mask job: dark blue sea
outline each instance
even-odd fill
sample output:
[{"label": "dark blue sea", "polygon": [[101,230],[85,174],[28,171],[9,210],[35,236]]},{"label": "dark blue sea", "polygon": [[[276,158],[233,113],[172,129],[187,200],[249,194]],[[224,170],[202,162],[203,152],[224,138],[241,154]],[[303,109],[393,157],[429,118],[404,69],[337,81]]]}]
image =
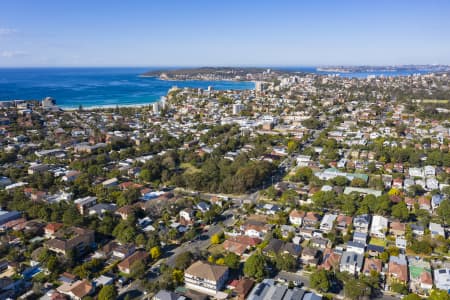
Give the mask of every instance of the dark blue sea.
[{"label": "dark blue sea", "polygon": [[216,81],[164,81],[157,78],[139,76],[152,68],[20,68],[15,69],[0,69],[0,101],[20,99],[31,99],[40,100],[48,96],[54,98],[59,106],[65,108],[76,108],[80,105],[87,107],[148,104],[159,100],[162,96],[166,95],[169,89],[174,86],[182,87],[203,88],[210,86],[218,90],[237,90],[254,88],[254,82]]},{"label": "dark blue sea", "polygon": [[[161,96],[166,95],[168,90],[173,86],[199,88],[205,88],[212,86],[218,90],[229,90],[254,89],[254,83],[250,82],[218,81],[163,81],[156,78],[138,76],[153,68],[30,68],[0,69],[0,101],[20,99],[33,99],[40,100],[48,96],[53,97],[59,106],[66,108],[87,107],[148,104],[159,100]],[[416,72],[400,71],[402,72],[343,73],[338,75],[345,77],[366,77],[370,75],[398,76],[403,75],[409,75]],[[285,69],[291,71],[325,74],[328,72],[319,72],[313,67],[294,67]]]}]

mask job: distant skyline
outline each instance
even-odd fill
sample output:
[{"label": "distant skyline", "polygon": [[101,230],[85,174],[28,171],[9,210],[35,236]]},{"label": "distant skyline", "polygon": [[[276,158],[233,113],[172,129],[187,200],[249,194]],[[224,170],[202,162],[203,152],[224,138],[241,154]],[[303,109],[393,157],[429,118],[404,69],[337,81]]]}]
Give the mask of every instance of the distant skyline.
[{"label": "distant skyline", "polygon": [[320,0],[316,1],[241,1],[169,0],[159,1],[85,0],[69,1],[47,0],[15,0],[2,2],[0,6],[0,67],[133,66],[280,66],[357,65],[444,64],[450,64],[450,1],[441,0],[419,1],[415,0],[343,1]]}]

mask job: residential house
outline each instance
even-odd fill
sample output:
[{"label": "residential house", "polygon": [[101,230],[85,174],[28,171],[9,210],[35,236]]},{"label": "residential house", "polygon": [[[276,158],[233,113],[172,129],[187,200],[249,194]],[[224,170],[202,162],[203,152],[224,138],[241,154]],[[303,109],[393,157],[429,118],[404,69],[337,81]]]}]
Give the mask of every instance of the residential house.
[{"label": "residential house", "polygon": [[69,171],[62,177],[62,181],[68,182],[72,182],[76,180],[81,174],[81,172],[79,171]]},{"label": "residential house", "polygon": [[249,220],[248,220],[245,224],[241,225],[241,229],[244,233],[244,235],[251,237],[259,238],[262,239],[267,232],[268,228],[265,223],[257,221]]},{"label": "residential house", "polygon": [[407,224],[396,221],[392,222],[391,222],[389,226],[389,233],[396,237],[400,236],[404,236],[406,232],[406,225]]},{"label": "residential house", "polygon": [[409,286],[412,292],[420,294],[427,294],[431,290],[433,286],[433,282],[430,263],[423,260],[419,258],[413,257],[408,257],[409,269]]},{"label": "residential house", "polygon": [[440,205],[444,199],[444,196],[440,194],[436,194],[432,196],[431,201],[432,210],[435,211]]},{"label": "residential house", "polygon": [[434,272],[434,283],[437,289],[443,290],[446,291],[450,291],[450,268],[442,268],[440,269],[435,269]]},{"label": "residential house", "polygon": [[365,250],[365,244],[353,241],[349,241],[346,246],[346,250],[349,252],[352,252],[360,254],[364,254]]},{"label": "residential house", "polygon": [[247,249],[251,249],[249,248],[254,247],[260,243],[261,243],[261,239],[257,238],[247,237],[249,236],[240,235],[242,236],[237,236],[228,238],[224,243],[227,241],[234,242],[232,243],[237,243],[242,245]]},{"label": "residential house", "polygon": [[380,238],[384,238],[388,230],[388,219],[382,216],[376,215],[374,215],[372,219],[371,230],[370,232],[372,236],[378,237]]},{"label": "residential house", "polygon": [[334,214],[325,214],[320,224],[320,229],[325,232],[329,232],[333,229],[334,223],[338,216]]},{"label": "residential house", "polygon": [[366,250],[369,256],[376,257],[377,257],[385,251],[385,247],[380,245],[371,244],[369,243]]},{"label": "residential house", "polygon": [[221,266],[212,264],[202,261],[196,261],[190,266],[186,269],[184,273],[185,285],[186,288],[194,290],[211,295],[214,295],[224,287],[228,278],[229,268],[225,266]]},{"label": "residential house", "polygon": [[431,211],[431,199],[425,196],[422,196],[418,198],[418,200],[419,208],[422,209],[429,211]]},{"label": "residential house", "polygon": [[404,250],[406,250],[407,242],[407,240],[402,236],[397,236],[396,239],[395,244],[397,248]]},{"label": "residential house", "polygon": [[46,238],[47,237],[53,237],[56,232],[64,226],[64,224],[60,223],[49,223],[45,226],[44,230]]},{"label": "residential house", "polygon": [[338,266],[339,266],[342,254],[342,253],[332,249],[325,249],[323,257],[322,262],[319,266],[319,268],[324,269],[329,271],[334,270],[338,270]]},{"label": "residential house", "polygon": [[98,197],[88,196],[87,197],[81,198],[74,200],[74,204],[75,204],[80,214],[85,215],[83,214],[87,213],[88,209],[89,208],[95,205]]},{"label": "residential house", "polygon": [[434,238],[440,236],[445,238],[445,231],[442,225],[436,223],[430,222],[429,224],[429,228],[431,236]]},{"label": "residential house", "polygon": [[344,231],[344,234],[346,234],[345,230],[346,231],[352,223],[353,219],[351,216],[342,215],[338,215],[337,219],[336,220],[336,229],[343,231]]},{"label": "residential house", "polygon": [[255,283],[253,280],[247,278],[243,278],[239,280],[233,291],[233,294],[237,296],[237,300],[244,300],[247,295],[249,294],[253,287]]},{"label": "residential house", "polygon": [[106,180],[101,183],[104,188],[108,188],[112,187],[117,186],[119,182],[117,178],[112,178],[107,180]]},{"label": "residential house", "polygon": [[398,256],[391,256],[388,265],[388,276],[391,281],[405,283],[405,285],[408,281],[408,264],[405,256],[404,255],[400,255]]},{"label": "residential house", "polygon": [[353,226],[355,231],[366,233],[368,233],[371,219],[371,216],[367,214],[363,214],[365,215],[361,215],[354,217],[353,222]]},{"label": "residential house", "polygon": [[318,249],[310,247],[305,247],[302,251],[301,256],[301,260],[304,266],[305,265],[309,265],[316,266],[320,260],[321,256],[321,252]]},{"label": "residential house", "polygon": [[21,213],[17,211],[5,211],[0,209],[0,227],[2,227],[7,223],[11,221],[16,220],[21,218]]},{"label": "residential house", "polygon": [[362,271],[364,275],[368,276],[372,274],[372,272],[377,272],[378,274],[382,273],[382,262],[380,259],[374,258],[366,258],[364,262],[363,271]]},{"label": "residential house", "polygon": [[364,255],[362,254],[350,251],[344,251],[341,258],[340,263],[340,271],[343,272],[347,272],[351,274],[358,274],[361,272],[363,265],[364,259]]},{"label": "residential house", "polygon": [[184,300],[187,299],[183,296],[181,296],[176,293],[170,291],[164,290],[160,290],[160,291],[150,299],[155,300]]},{"label": "residential house", "polygon": [[296,258],[300,256],[301,250],[301,246],[293,243],[287,242],[282,241],[277,239],[271,239],[268,244],[263,250],[263,253],[267,255],[278,254],[289,254]]},{"label": "residential house", "polygon": [[37,174],[41,174],[45,172],[49,171],[50,167],[49,165],[45,164],[33,164],[35,165],[31,165],[28,169],[28,174],[31,175]]},{"label": "residential house", "polygon": [[195,219],[195,211],[190,208],[188,208],[181,210],[179,213],[180,219],[180,223],[184,225],[191,225],[194,223]]},{"label": "residential house", "polygon": [[133,215],[136,209],[134,206],[130,205],[125,205],[125,206],[118,208],[115,212],[115,214],[119,215],[122,219],[123,220],[127,220],[129,216]]},{"label": "residential house", "polygon": [[102,219],[105,213],[114,213],[116,209],[116,204],[100,203],[93,206],[88,209],[88,214],[91,215],[96,215],[101,219]]},{"label": "residential house", "polygon": [[207,203],[203,201],[199,202],[196,206],[197,209],[203,213],[204,213],[210,210],[210,205]]},{"label": "residential house", "polygon": [[424,226],[417,224],[411,224],[410,226],[413,234],[417,236],[422,236],[426,233],[425,232]]},{"label": "residential house", "polygon": [[94,287],[93,286],[88,280],[84,279],[85,280],[79,280],[75,282],[71,283],[64,283],[60,286],[57,288],[58,292],[59,292],[68,296],[72,299],[76,300],[80,300],[89,295],[94,291]]},{"label": "residential house", "polygon": [[109,259],[111,258],[119,260],[122,260],[129,256],[135,252],[135,246],[132,244],[121,244],[114,240],[109,242],[95,252],[95,256],[97,257]]},{"label": "residential house", "polygon": [[306,227],[314,227],[318,224],[320,220],[320,216],[316,213],[312,212],[307,212],[304,218],[303,219],[303,226]]},{"label": "residential house", "polygon": [[135,252],[131,255],[127,257],[118,264],[117,266],[120,272],[122,272],[126,274],[131,274],[133,271],[133,266],[134,268],[136,262],[146,263],[145,262],[149,256],[148,252],[140,250]]},{"label": "residential house", "polygon": [[289,215],[289,219],[290,223],[294,225],[301,226],[303,221],[303,219],[306,215],[306,213],[302,211],[299,211],[295,209],[291,211]]},{"label": "residential house", "polygon": [[93,246],[94,240],[94,231],[87,229],[76,227],[72,227],[68,228],[62,229],[53,234],[54,238],[47,241],[44,244],[48,249],[54,252],[59,253],[66,255],[68,251],[75,250],[79,253],[84,253],[85,249]]},{"label": "residential house", "polygon": [[313,247],[317,248],[322,249],[330,248],[332,244],[330,240],[322,237],[314,237],[310,239],[310,246]]}]

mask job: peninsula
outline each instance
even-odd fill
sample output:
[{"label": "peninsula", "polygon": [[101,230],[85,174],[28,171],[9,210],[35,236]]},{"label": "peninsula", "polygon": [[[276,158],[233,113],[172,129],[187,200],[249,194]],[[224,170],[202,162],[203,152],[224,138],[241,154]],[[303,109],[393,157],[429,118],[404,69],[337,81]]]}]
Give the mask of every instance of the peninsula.
[{"label": "peninsula", "polygon": [[289,72],[258,67],[200,67],[198,68],[164,69],[160,70],[150,71],[143,74],[140,76],[147,77],[158,77],[163,80],[229,80],[238,81],[261,80],[275,79],[278,75],[289,73]]}]

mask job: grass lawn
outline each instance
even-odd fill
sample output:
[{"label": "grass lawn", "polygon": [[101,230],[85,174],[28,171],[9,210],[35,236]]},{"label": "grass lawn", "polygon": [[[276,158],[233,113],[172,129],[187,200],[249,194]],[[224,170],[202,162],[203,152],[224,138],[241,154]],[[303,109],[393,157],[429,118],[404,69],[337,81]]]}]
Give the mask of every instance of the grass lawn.
[{"label": "grass lawn", "polygon": [[449,100],[439,99],[425,99],[421,102],[426,103],[441,104],[447,104]]},{"label": "grass lawn", "polygon": [[220,254],[225,252],[224,248],[223,248],[222,244],[218,244],[216,245],[211,245],[208,249],[209,252],[213,255],[215,255]]},{"label": "grass lawn", "polygon": [[386,240],[378,238],[371,238],[369,244],[379,246],[386,247]]}]

